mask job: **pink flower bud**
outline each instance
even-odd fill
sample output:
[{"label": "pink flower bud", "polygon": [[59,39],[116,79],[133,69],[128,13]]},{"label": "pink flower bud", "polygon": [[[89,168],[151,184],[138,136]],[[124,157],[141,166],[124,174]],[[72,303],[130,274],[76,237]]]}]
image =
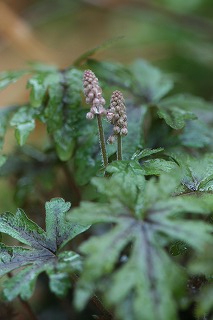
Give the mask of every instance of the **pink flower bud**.
[{"label": "pink flower bud", "polygon": [[99,114],[102,114],[100,115],[105,116],[107,112],[104,107],[100,106],[102,107],[99,107]]},{"label": "pink flower bud", "polygon": [[96,97],[93,101],[93,105],[94,105],[98,106],[100,104],[100,100],[97,98]]},{"label": "pink flower bud", "polygon": [[112,112],[108,112],[107,115],[107,120],[110,121],[113,119],[114,115]]},{"label": "pink flower bud", "polygon": [[126,134],[127,136],[128,132],[127,128],[122,128],[120,132],[120,134],[125,136]]},{"label": "pink flower bud", "polygon": [[94,95],[93,92],[90,92],[88,95],[89,98],[92,99],[93,99]]},{"label": "pink flower bud", "polygon": [[88,120],[92,120],[94,118],[94,114],[92,112],[88,112],[86,115],[86,117]]},{"label": "pink flower bud", "polygon": [[102,96],[100,99],[101,104],[104,105],[105,105],[106,102],[104,98]]},{"label": "pink flower bud", "polygon": [[98,112],[98,111],[97,107],[93,106],[92,108],[91,106],[90,112],[94,114],[97,114]]},{"label": "pink flower bud", "polygon": [[120,133],[120,128],[117,126],[116,125],[113,129],[114,133],[116,134]]}]

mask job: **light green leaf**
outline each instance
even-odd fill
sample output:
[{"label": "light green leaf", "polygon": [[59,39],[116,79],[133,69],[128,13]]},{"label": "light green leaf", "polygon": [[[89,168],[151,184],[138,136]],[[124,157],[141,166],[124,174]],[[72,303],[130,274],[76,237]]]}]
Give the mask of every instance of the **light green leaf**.
[{"label": "light green leaf", "polygon": [[36,111],[30,107],[29,106],[25,106],[25,107],[20,108],[13,116],[10,122],[10,125],[15,127],[15,136],[18,143],[22,146],[24,145],[31,131],[33,131],[35,127],[35,121]]},{"label": "light green leaf", "polygon": [[51,71],[53,72],[42,72],[38,73],[30,78],[28,81],[27,88],[31,90],[30,95],[30,102],[32,106],[36,108],[41,106],[42,104],[48,89],[50,86],[53,87],[63,80],[61,73],[60,73],[56,71]]}]

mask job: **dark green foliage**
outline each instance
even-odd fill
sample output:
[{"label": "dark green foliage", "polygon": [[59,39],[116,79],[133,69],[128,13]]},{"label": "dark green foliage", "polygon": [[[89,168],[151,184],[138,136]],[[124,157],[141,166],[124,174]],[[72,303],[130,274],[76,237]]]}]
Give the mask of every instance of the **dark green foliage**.
[{"label": "dark green foliage", "polygon": [[[81,311],[96,293],[108,310],[95,312],[96,319],[137,320],[180,320],[180,310],[187,309],[193,320],[194,314],[200,319],[211,319],[213,305],[212,296],[212,265],[213,161],[212,104],[200,98],[184,94],[172,94],[174,86],[172,76],[163,73],[146,61],[139,59],[128,65],[115,62],[93,60],[92,55],[103,47],[98,47],[83,55],[68,68],[61,70],[56,67],[35,63],[31,64],[27,71],[5,72],[0,77],[0,89],[14,82],[26,73],[31,74],[26,87],[31,91],[29,104],[0,109],[0,148],[2,152],[6,132],[11,125],[15,130],[15,137],[20,147],[7,158],[0,154],[1,177],[9,177],[15,186],[13,190],[17,204],[37,215],[46,199],[57,196],[71,199],[75,208],[70,211],[70,204],[61,198],[55,198],[46,203],[46,232],[41,228],[19,208],[15,215],[7,212],[0,215],[0,232],[5,233],[26,246],[0,244],[0,276],[15,271],[3,284],[3,296],[9,301],[18,296],[26,300],[32,295],[38,275],[44,271],[48,274],[50,290],[60,297],[65,296],[71,286],[73,273],[76,279],[75,306]],[[123,147],[123,160],[116,161],[116,145],[107,145],[109,163],[104,172],[101,160],[96,122],[87,120],[85,116],[88,110],[83,99],[82,81],[83,71],[89,67],[98,77],[108,106],[111,93],[116,89],[124,91],[128,120],[128,135],[122,139]],[[48,131],[38,149],[26,144],[28,138],[40,120]],[[60,250],[77,235],[87,230],[92,225],[86,235],[65,251]],[[112,134],[110,124],[103,118],[103,125],[106,138]],[[195,289],[193,282],[196,277],[202,279],[200,287]]]},{"label": "dark green foliage", "polygon": [[18,209],[15,215],[11,213],[7,212],[0,216],[0,231],[12,237],[28,246],[29,247],[22,247],[16,246],[12,247],[6,246],[1,243],[0,262],[1,276],[14,270],[21,267],[26,267],[12,277],[5,281],[3,293],[6,300],[11,300],[19,295],[24,299],[28,299],[32,295],[38,275],[45,271],[49,275],[50,281],[50,288],[57,295],[62,296],[66,294],[70,286],[70,273],[81,270],[81,259],[79,255],[71,251],[58,252],[62,247],[73,238],[87,229],[87,227],[79,224],[67,224],[65,220],[65,214],[70,208],[70,203],[58,198],[56,198],[46,203],[46,232],[26,216],[23,210]]},{"label": "dark green foliage", "polygon": [[[196,221],[196,214],[208,214],[213,209],[213,196],[196,199],[196,196],[181,197],[181,196],[172,197],[181,181],[175,175],[161,176],[158,182],[154,179],[146,182],[143,175],[143,170],[130,163],[112,175],[111,179],[98,178],[92,180],[100,193],[105,195],[105,203],[82,203],[80,207],[74,210],[70,216],[71,221],[82,221],[93,224],[99,222],[112,223],[116,226],[100,237],[92,237],[80,247],[82,253],[87,255],[82,276],[78,284],[76,296],[76,306],[81,309],[95,290],[102,293],[107,304],[114,307],[119,319],[161,319],[168,320],[177,318],[176,312],[178,297],[183,289],[182,280],[186,276],[186,272],[173,262],[164,248],[174,239],[183,241],[198,252],[202,252],[206,245],[213,243],[213,238],[211,234],[212,226],[204,222]],[[195,212],[193,219],[187,219],[187,213]],[[147,307],[141,308],[141,304]],[[192,237],[196,233],[196,238]]]}]

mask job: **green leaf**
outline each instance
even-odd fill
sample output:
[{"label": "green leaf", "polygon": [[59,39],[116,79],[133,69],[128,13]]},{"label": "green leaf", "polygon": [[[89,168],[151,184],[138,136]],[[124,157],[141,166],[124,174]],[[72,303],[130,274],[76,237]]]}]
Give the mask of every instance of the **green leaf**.
[{"label": "green leaf", "polygon": [[84,227],[78,224],[67,224],[65,217],[66,212],[68,212],[71,206],[70,202],[65,202],[63,199],[59,198],[54,198],[54,199],[48,202],[47,201],[45,205],[46,213],[46,232],[47,240],[48,240],[55,239],[54,248],[54,250],[62,248],[65,244],[82,232],[83,228]]},{"label": "green leaf", "polygon": [[41,72],[36,74],[28,80],[27,88],[31,90],[30,95],[30,102],[32,106],[36,108],[41,106],[44,100],[47,90],[50,86],[53,87],[58,84],[62,80],[62,76],[59,72],[55,71],[50,71],[52,72]]},{"label": "green leaf", "polygon": [[35,127],[35,119],[36,113],[35,109],[32,108],[28,106],[27,106],[20,108],[13,116],[10,122],[10,125],[15,127],[15,135],[16,139],[20,146],[24,145],[31,131],[33,131]]},{"label": "green leaf", "polygon": [[133,155],[131,159],[132,160],[141,160],[139,159],[147,157],[149,156],[160,152],[164,150],[164,148],[151,149],[147,148],[148,149],[138,150],[133,154]]},{"label": "green leaf", "polygon": [[98,78],[102,80],[107,84],[111,86],[115,86],[115,85],[125,89],[131,89],[132,87],[132,75],[128,68],[123,65],[119,63],[113,62],[98,61],[92,60],[88,60],[87,64],[88,64],[89,68],[94,71]]},{"label": "green leaf", "polygon": [[131,106],[127,106],[128,127],[128,135],[122,138],[123,144],[123,151],[122,149],[123,155],[123,159],[128,160],[131,158],[132,154],[134,154],[136,150],[142,146],[143,142],[142,130],[144,123],[147,110],[146,106],[141,106],[136,108]]},{"label": "green leaf", "polygon": [[137,59],[134,63],[130,65],[129,69],[133,74],[135,81],[134,91],[141,96],[143,96],[147,102],[154,102],[158,101],[170,91],[173,87],[173,82],[170,77],[164,74],[158,69],[142,59]]},{"label": "green leaf", "polygon": [[56,151],[61,161],[66,161],[72,157],[76,142],[76,137],[80,136],[81,128],[82,114],[85,118],[85,112],[82,108],[80,110],[82,89],[82,71],[75,68],[65,71],[58,71],[54,69],[49,69],[45,71],[40,71],[28,81],[28,86],[31,90],[30,97],[31,105],[37,108],[43,105],[42,109],[38,110],[38,115],[42,121],[46,123],[47,127],[48,133],[52,135],[56,150]]},{"label": "green leaf", "polygon": [[15,82],[24,75],[28,73],[27,72],[22,70],[20,71],[13,71],[1,72],[0,75],[0,90]]},{"label": "green leaf", "polygon": [[211,143],[213,138],[213,134],[211,130],[211,127],[199,120],[195,120],[191,121],[187,121],[182,134],[179,137],[180,140],[182,145],[187,147],[200,148],[208,147],[211,148]]},{"label": "green leaf", "polygon": [[158,112],[159,117],[164,119],[167,124],[171,127],[178,130],[178,129],[182,129],[185,125],[186,120],[195,119],[196,119],[196,116],[192,112],[186,111],[177,107],[175,104],[169,106],[169,108],[165,108],[162,103],[159,107],[157,114]]},{"label": "green leaf", "polygon": [[[200,98],[189,95],[178,94],[180,95],[176,95],[169,97],[165,98],[156,106],[159,108],[158,112],[159,116],[165,120],[168,125],[175,129],[180,129],[184,127],[185,123],[188,123],[188,120],[193,119],[199,118],[200,122],[194,122],[190,121],[191,126],[197,126],[195,125],[201,126],[200,131],[201,129],[201,135],[206,135],[207,133],[201,125],[201,123],[212,125],[213,120],[212,113],[212,104],[211,104]],[[203,129],[205,131],[202,133]]]},{"label": "green leaf", "polygon": [[[129,320],[129,311],[127,312],[126,303],[131,311],[131,320],[147,319],[152,320],[166,320],[177,319],[177,308],[180,294],[182,290],[186,271],[172,261],[165,248],[172,242],[179,240],[190,246],[198,253],[203,251],[206,245],[211,245],[213,241],[211,225],[197,220],[199,214],[210,214],[213,204],[213,196],[209,194],[207,204],[206,203],[207,197],[202,198],[179,196],[172,196],[180,184],[180,176],[173,174],[160,176],[159,180],[153,179],[146,181],[143,176],[143,170],[135,165],[123,161],[119,164],[123,167],[123,172],[111,166],[115,173],[109,178],[99,178],[93,179],[98,192],[105,195],[102,203],[82,203],[80,207],[71,211],[68,217],[71,221],[85,220],[89,223],[111,223],[111,227],[104,235],[92,237],[81,245],[80,250],[86,257],[83,272],[77,286],[75,301],[77,308],[81,310],[95,291],[101,293],[106,304],[114,309],[118,319]],[[193,220],[194,207],[195,211],[196,219]],[[188,213],[192,215],[188,220]],[[140,307],[145,304],[145,308]]]},{"label": "green leaf", "polygon": [[6,131],[9,121],[10,115],[11,115],[11,111],[6,109],[2,109],[1,111],[0,109],[0,151],[3,147],[4,139]]},{"label": "green leaf", "polygon": [[72,283],[71,284],[70,273],[70,268],[72,268],[76,272],[80,272],[82,268],[82,260],[79,254],[75,253],[71,251],[65,251],[63,252],[58,254],[58,260],[54,267],[48,268],[47,272],[49,277],[50,283],[50,287],[51,291],[55,293],[58,296],[62,298],[67,295],[68,291],[71,287]]},{"label": "green leaf", "polygon": [[18,209],[15,215],[11,213],[7,212],[0,215],[0,232],[6,233],[7,234],[23,243],[27,245],[33,246],[35,248],[40,248],[45,247],[45,233],[43,230],[27,217],[23,210],[19,209]]},{"label": "green leaf", "polygon": [[146,175],[158,175],[164,172],[169,172],[177,169],[177,167],[176,163],[172,161],[168,161],[163,159],[152,159],[144,161],[141,164],[146,173]]},{"label": "green leaf", "polygon": [[172,156],[181,168],[182,174],[182,183],[185,191],[212,191],[213,189],[213,154],[206,153],[203,157],[199,156],[198,158],[191,157],[187,155],[181,154],[176,155],[172,153]]},{"label": "green leaf", "polygon": [[[4,289],[3,292],[5,299],[10,300],[14,299],[19,294],[23,299],[27,299],[32,295],[35,285],[37,276],[43,271],[47,272],[50,277],[50,287],[57,295],[62,296],[66,293],[70,286],[69,278],[71,273],[75,271],[79,271],[81,267],[81,260],[79,255],[71,251],[67,252],[59,253],[59,250],[68,242],[76,236],[86,230],[88,226],[82,225],[75,223],[67,223],[65,216],[70,207],[70,202],[66,203],[62,198],[56,198],[46,203],[46,232],[27,217],[23,210],[18,209],[16,215],[6,212],[0,216],[0,232],[5,233],[29,246],[27,247],[10,247],[0,243],[0,276],[4,275],[9,272],[21,267],[26,267],[7,280],[3,285]],[[60,280],[60,287],[56,288]]]},{"label": "green leaf", "polygon": [[76,139],[80,134],[81,130],[81,126],[82,116],[86,117],[85,116],[85,110],[80,109],[82,88],[82,72],[74,68],[65,72],[58,72],[57,77],[55,77],[54,82],[49,83],[47,91],[49,96],[47,103],[44,113],[45,121],[46,122],[48,131],[53,137],[57,153],[61,161],[66,161],[72,157],[74,149],[76,145]]}]

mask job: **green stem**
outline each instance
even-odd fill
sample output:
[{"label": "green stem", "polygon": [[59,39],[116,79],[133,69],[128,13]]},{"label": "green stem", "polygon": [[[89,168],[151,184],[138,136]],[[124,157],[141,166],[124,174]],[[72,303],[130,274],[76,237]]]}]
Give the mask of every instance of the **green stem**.
[{"label": "green stem", "polygon": [[122,160],[122,139],[121,135],[118,135],[117,138],[117,160]]},{"label": "green stem", "polygon": [[99,114],[97,114],[97,119],[99,135],[99,139],[101,150],[103,162],[105,169],[108,164],[108,159],[107,155],[105,139],[104,134],[103,128],[101,115]]}]

